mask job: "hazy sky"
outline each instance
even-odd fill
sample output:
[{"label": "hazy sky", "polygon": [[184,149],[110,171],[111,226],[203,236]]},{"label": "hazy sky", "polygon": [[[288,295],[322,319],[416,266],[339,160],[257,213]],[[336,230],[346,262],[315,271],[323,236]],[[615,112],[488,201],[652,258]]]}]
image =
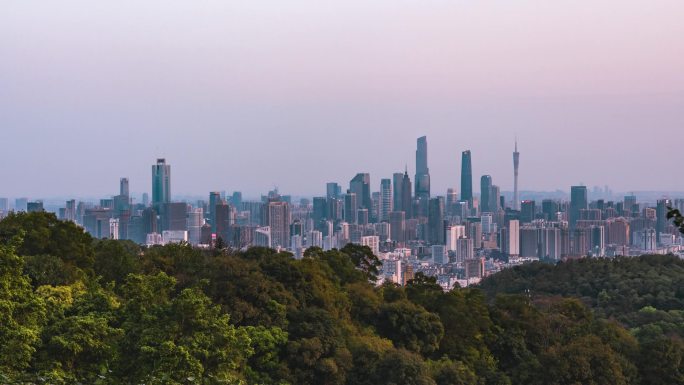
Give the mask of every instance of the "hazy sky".
[{"label": "hazy sky", "polygon": [[413,179],[416,138],[427,134],[433,194],[460,183],[460,151],[472,150],[475,185],[486,172],[504,190],[512,189],[512,153],[515,134],[519,137],[521,189],[566,190],[571,184],[608,185],[615,190],[684,190],[681,158],[684,145],[684,0],[486,0],[393,0],[91,1],[55,1],[3,0],[0,9],[0,196],[110,195],[117,192],[119,176],[129,176],[133,193],[150,191],[151,166],[159,156],[172,165],[172,193],[206,194],[209,190],[240,190],[252,197],[277,185],[283,193],[322,195],[327,181],[339,181],[346,187],[356,172],[371,172],[373,190],[379,189],[379,179],[408,166]]}]

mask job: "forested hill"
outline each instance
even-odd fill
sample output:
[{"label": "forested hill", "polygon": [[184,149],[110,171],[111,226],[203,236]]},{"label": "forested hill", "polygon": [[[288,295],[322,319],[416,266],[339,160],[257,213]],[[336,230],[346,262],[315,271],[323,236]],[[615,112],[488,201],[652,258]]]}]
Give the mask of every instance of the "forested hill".
[{"label": "forested hill", "polygon": [[485,281],[481,287],[443,292],[433,279],[420,275],[404,288],[389,284],[377,287],[368,282],[374,278],[377,261],[368,248],[350,245],[341,250],[309,249],[301,261],[288,254],[256,248],[240,252],[225,250],[199,250],[183,244],[144,249],[127,241],[93,240],[73,223],[61,222],[49,213],[14,214],[0,221],[0,384],[432,384],[447,385],[684,384],[681,302],[682,263],[672,258],[658,257],[611,261],[579,261],[557,266],[533,265],[507,271]]},{"label": "forested hill", "polygon": [[673,255],[645,255],[640,257],[590,258],[571,260],[553,265],[542,263],[532,263],[505,270],[486,279],[479,286],[492,298],[500,294],[524,294],[537,299],[550,296],[575,297],[592,308],[597,316],[615,319],[629,327],[638,327],[656,320],[672,324],[667,327],[668,331],[677,331],[680,336],[684,336],[684,261]]}]

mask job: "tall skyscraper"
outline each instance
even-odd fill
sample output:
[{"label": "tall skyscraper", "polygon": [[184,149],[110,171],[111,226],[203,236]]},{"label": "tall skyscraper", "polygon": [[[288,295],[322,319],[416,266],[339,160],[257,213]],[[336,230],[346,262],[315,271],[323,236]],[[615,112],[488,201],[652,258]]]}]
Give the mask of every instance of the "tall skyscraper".
[{"label": "tall skyscraper", "polygon": [[355,192],[348,192],[344,197],[344,220],[348,223],[355,223],[357,218],[356,219],[358,203],[357,202],[358,198]]},{"label": "tall skyscraper", "polygon": [[163,203],[169,203],[171,200],[170,165],[166,165],[165,159],[159,158],[157,160],[157,164],[152,166],[152,204],[157,208],[161,207]]},{"label": "tall skyscraper", "polygon": [[380,209],[379,221],[384,222],[389,221],[389,214],[393,209],[393,200],[392,181],[389,179],[381,179],[380,199],[381,199],[379,210]]},{"label": "tall skyscraper", "polygon": [[444,215],[445,207],[444,198],[440,196],[441,197],[436,197],[429,200],[428,232],[428,242],[433,245],[445,245],[445,230]]},{"label": "tall skyscraper", "polygon": [[130,196],[129,183],[129,182],[128,178],[120,178],[120,191],[119,195],[123,196],[128,197]]},{"label": "tall skyscraper", "polygon": [[520,204],[518,188],[518,181],[519,159],[519,153],[517,147],[517,138],[515,144],[515,149],[513,154],[514,168],[514,185],[513,210],[520,210]]},{"label": "tall skyscraper", "polygon": [[403,176],[401,184],[402,191],[401,192],[401,208],[405,213],[405,218],[409,219],[413,218],[413,201],[412,196],[411,181],[409,176],[407,170],[406,170]]},{"label": "tall skyscraper", "polygon": [[338,183],[332,182],[328,182],[326,186],[327,199],[339,199],[341,194],[341,187]]},{"label": "tall skyscraper", "polygon": [[289,204],[286,202],[273,201],[268,203],[267,212],[267,222],[271,232],[271,243],[272,247],[277,247],[279,246],[285,248],[290,245],[290,230],[291,214]]},{"label": "tall skyscraper", "polygon": [[430,197],[430,177],[428,165],[428,159],[427,140],[425,136],[424,136],[417,139],[416,162],[415,189],[415,197],[418,202],[416,216],[426,216],[428,208],[427,208]]},{"label": "tall skyscraper", "polygon": [[393,173],[393,211],[404,211],[402,205],[403,201],[402,200],[403,187],[402,183],[403,183],[404,173]]},{"label": "tall skyscraper", "polygon": [[461,182],[461,200],[469,202],[470,207],[472,207],[473,196],[472,189],[472,167],[471,154],[470,150],[465,150],[462,154]]},{"label": "tall skyscraper", "polygon": [[656,214],[656,242],[660,244],[660,234],[664,233],[666,228],[668,224],[667,215],[668,211],[668,207],[672,207],[672,202],[668,199],[662,199],[657,201]]},{"label": "tall skyscraper", "polygon": [[492,177],[489,175],[482,175],[480,183],[481,192],[480,201],[480,212],[492,212],[492,209],[490,207],[490,197],[492,185]]},{"label": "tall skyscraper", "polygon": [[358,173],[350,182],[350,191],[356,194],[356,198],[357,197],[355,210],[360,208],[364,208],[370,210],[372,209],[372,204],[370,188],[370,177],[368,173]]},{"label": "tall skyscraper", "polygon": [[586,186],[571,186],[571,198],[569,214],[569,226],[571,230],[574,230],[576,223],[580,218],[580,210],[584,210],[588,209],[588,199],[587,190]]},{"label": "tall skyscraper", "polygon": [[217,234],[216,206],[222,203],[222,201],[220,192],[216,191],[214,192],[210,192],[209,200],[209,204],[208,215],[210,221],[212,232],[213,234]]}]

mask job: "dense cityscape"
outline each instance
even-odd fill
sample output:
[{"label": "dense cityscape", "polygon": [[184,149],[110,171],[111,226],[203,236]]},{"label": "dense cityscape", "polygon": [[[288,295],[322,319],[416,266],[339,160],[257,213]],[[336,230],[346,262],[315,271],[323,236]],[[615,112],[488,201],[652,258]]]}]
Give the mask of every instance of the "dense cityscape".
[{"label": "dense cityscape", "polygon": [[[77,223],[95,238],[122,239],[149,246],[183,242],[202,248],[225,247],[240,249],[257,246],[289,251],[297,258],[301,258],[307,248],[340,249],[349,243],[368,246],[383,262],[378,282],[390,281],[404,286],[418,272],[437,278],[437,282],[446,290],[479,282],[482,278],[506,267],[539,260],[551,261],[588,256],[596,257],[635,256],[646,254],[683,254],[684,242],[676,227],[666,218],[669,207],[684,211],[684,197],[661,198],[654,202],[642,201],[635,195],[627,195],[621,200],[596,199],[590,201],[587,186],[570,186],[570,199],[544,198],[540,201],[521,199],[518,184],[520,155],[516,141],[512,160],[514,179],[512,199],[507,200],[490,175],[481,175],[478,196],[473,184],[471,151],[462,151],[460,190],[448,189],[445,196],[431,192],[427,137],[417,138],[415,173],[412,179],[407,167],[380,182],[379,191],[372,189],[369,173],[358,173],[345,185],[333,181],[326,184],[326,195],[295,199],[274,189],[257,201],[244,200],[240,192],[211,191],[206,200],[178,201],[172,199],[171,164],[160,158],[152,166],[151,195],[143,194],[141,203],[131,197],[128,178],[121,178],[119,194],[96,202],[70,200],[54,210],[59,219]],[[0,218],[12,210],[33,212],[47,210],[42,201],[16,198],[12,209],[7,198],[0,198]]]}]

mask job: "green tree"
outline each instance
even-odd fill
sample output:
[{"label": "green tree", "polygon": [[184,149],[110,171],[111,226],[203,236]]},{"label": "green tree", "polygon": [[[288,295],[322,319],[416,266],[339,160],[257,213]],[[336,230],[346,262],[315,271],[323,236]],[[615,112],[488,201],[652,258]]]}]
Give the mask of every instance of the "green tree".
[{"label": "green tree", "polygon": [[28,277],[22,273],[23,261],[16,254],[14,245],[21,243],[21,239],[15,239],[8,245],[0,245],[0,373],[10,376],[17,375],[27,368],[39,342],[41,329],[45,321],[45,305],[43,300],[34,294]]}]

